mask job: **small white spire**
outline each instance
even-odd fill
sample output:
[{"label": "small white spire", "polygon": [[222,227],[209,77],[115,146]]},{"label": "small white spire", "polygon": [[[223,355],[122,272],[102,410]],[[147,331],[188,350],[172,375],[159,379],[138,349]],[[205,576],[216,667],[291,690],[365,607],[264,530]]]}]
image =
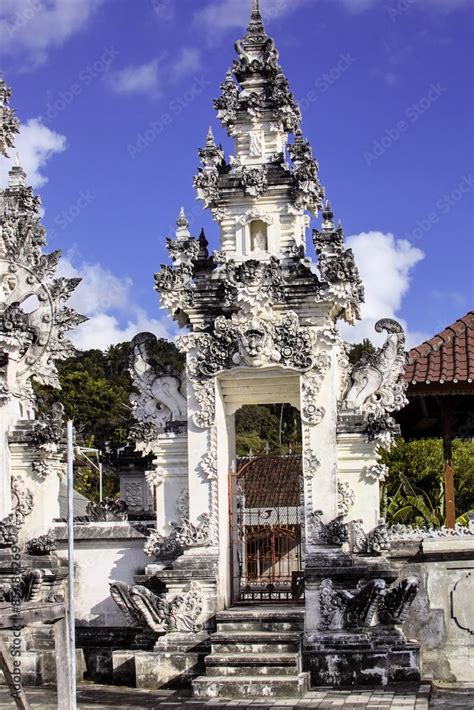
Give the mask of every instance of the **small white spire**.
[{"label": "small white spire", "polygon": [[26,182],[26,173],[21,165],[19,153],[17,151],[14,163],[8,173],[9,177],[8,183],[10,188],[14,188],[18,187],[25,186]]},{"label": "small white spire", "polygon": [[189,223],[187,219],[185,214],[184,207],[181,208],[176,224],[177,224],[176,239],[188,239],[190,236],[189,227]]}]

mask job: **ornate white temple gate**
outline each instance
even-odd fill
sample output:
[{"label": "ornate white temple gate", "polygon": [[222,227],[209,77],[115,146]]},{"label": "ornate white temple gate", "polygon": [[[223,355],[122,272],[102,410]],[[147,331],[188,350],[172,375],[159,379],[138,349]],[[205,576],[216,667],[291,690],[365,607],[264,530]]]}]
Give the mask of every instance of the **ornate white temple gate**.
[{"label": "ornate white temple gate", "polygon": [[[210,254],[204,232],[194,238],[182,209],[175,238],[166,240],[174,266],[163,266],[154,278],[164,306],[187,333],[178,337],[178,346],[186,355],[186,377],[158,370],[148,362],[146,333],[136,338],[131,358],[132,372],[139,394],[133,399],[138,447],[155,455],[155,468],[147,475],[157,497],[157,529],[147,541],[147,551],[155,560],[137,586],[112,585],[112,595],[130,619],[163,634],[146,672],[155,674],[158,685],[180,674],[190,675],[189,653],[198,673],[200,658],[208,653],[209,633],[212,651],[205,659],[207,674],[193,682],[196,695],[303,694],[312,679],[313,684],[381,683],[419,678],[417,646],[408,646],[395,624],[401,622],[416,592],[417,582],[411,579],[388,591],[396,576],[381,555],[388,545],[385,524],[379,524],[379,481],[386,471],[376,463],[376,447],[390,442],[393,421],[388,414],[405,403],[401,374],[404,361],[404,335],[398,323],[387,319],[375,327],[389,335],[383,348],[351,369],[336,325],[340,318],[352,324],[358,317],[363,290],[351,250],[345,248],[342,227],[335,227],[333,213],[318,179],[318,165],[300,128],[301,116],[278,61],[276,46],[265,32],[256,1],[246,37],[236,44],[237,58],[215,103],[220,121],[234,140],[235,152],[228,163],[210,129],[195,182],[198,196],[220,226],[220,249]],[[302,542],[294,583],[295,597],[305,596],[305,611],[226,612],[234,601],[275,601],[275,579],[265,582],[265,594],[256,591],[266,572],[276,577],[275,561],[258,563],[243,534],[234,538],[235,527],[256,529],[268,541],[268,527],[251,521],[251,509],[261,510],[259,501],[245,508],[245,484],[234,485],[236,468],[235,413],[242,405],[288,402],[300,410],[302,425],[301,509],[297,523]],[[265,660],[263,671],[255,666],[255,655],[274,649],[298,656],[290,678],[281,679],[286,669]],[[317,263],[307,254],[306,235],[311,219],[322,211],[322,227],[312,233]],[[150,591],[157,580],[167,588],[163,596]],[[268,504],[266,514],[277,516],[279,506]],[[232,676],[247,675],[243,687]],[[294,629],[287,637],[277,632],[283,628]],[[237,630],[251,629],[253,640]]]}]

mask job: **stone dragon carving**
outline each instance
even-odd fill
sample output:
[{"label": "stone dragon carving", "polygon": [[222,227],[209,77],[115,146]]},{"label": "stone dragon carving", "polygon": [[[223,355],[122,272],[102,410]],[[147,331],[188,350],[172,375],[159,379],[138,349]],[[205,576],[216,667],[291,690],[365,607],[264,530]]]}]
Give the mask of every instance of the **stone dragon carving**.
[{"label": "stone dragon carving", "polygon": [[140,585],[130,586],[124,583],[117,582],[110,585],[110,595],[130,622],[135,625],[147,626],[153,631],[159,633],[171,633],[175,632],[196,633],[202,630],[203,598],[201,586],[193,580],[186,591],[168,600],[163,595],[157,596],[147,588]]},{"label": "stone dragon carving", "polygon": [[161,430],[170,422],[183,421],[187,420],[187,403],[185,395],[185,384],[179,376],[164,368],[160,369],[157,365],[152,363],[150,354],[151,346],[158,341],[156,336],[150,333],[141,333],[133,338],[130,349],[129,369],[134,387],[138,390],[137,394],[132,394],[130,399],[134,418],[140,423],[149,426],[151,439],[153,431]]},{"label": "stone dragon carving", "polygon": [[402,624],[406,621],[409,611],[418,592],[419,588],[419,580],[414,577],[408,577],[400,582],[399,584],[388,591],[381,600],[378,611],[379,619],[381,623],[385,625],[396,624]]},{"label": "stone dragon carving", "polygon": [[372,580],[364,584],[360,583],[354,592],[342,589],[336,589],[331,579],[324,579],[320,587],[320,602],[321,622],[319,626],[320,630],[331,630],[363,627],[367,627],[371,625],[386,587],[385,582],[380,579]]},{"label": "stone dragon carving", "polygon": [[361,360],[355,365],[351,374],[351,383],[344,399],[344,406],[346,410],[382,418],[391,412],[400,410],[407,402],[405,392],[407,385],[402,377],[405,363],[405,334],[400,324],[391,319],[382,319],[376,323],[375,330],[380,333],[384,330],[388,333],[387,339],[382,347],[372,354],[365,354]]}]

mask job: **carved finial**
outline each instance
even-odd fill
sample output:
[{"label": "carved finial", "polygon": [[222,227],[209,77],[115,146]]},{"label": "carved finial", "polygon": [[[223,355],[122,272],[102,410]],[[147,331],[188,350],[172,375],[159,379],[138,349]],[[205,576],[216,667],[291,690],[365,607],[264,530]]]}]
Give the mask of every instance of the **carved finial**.
[{"label": "carved finial", "polygon": [[335,227],[334,220],[334,216],[329,200],[326,200],[322,213],[323,220],[322,225],[323,230],[333,232]]},{"label": "carved finial", "polygon": [[216,148],[216,145],[214,136],[211,125],[209,128],[207,136],[206,147],[209,148]]},{"label": "carved finial", "polygon": [[8,174],[9,177],[8,184],[10,188],[13,188],[25,186],[26,182],[26,173],[22,167],[20,160],[19,155],[17,152],[14,165],[11,168]]},{"label": "carved finial", "polygon": [[199,249],[198,258],[201,260],[205,260],[209,257],[208,246],[208,241],[205,235],[204,227],[202,228],[199,236]]},{"label": "carved finial", "polygon": [[185,214],[184,207],[181,207],[180,213],[176,223],[178,227],[185,228],[189,227],[189,223],[187,219]]},{"label": "carved finial", "polygon": [[248,29],[249,33],[260,33],[264,32],[264,29],[260,9],[259,0],[253,0],[252,8],[251,17],[250,23]]},{"label": "carved finial", "polygon": [[232,70],[233,69],[229,68],[226,73],[226,82],[229,82],[234,83]]}]

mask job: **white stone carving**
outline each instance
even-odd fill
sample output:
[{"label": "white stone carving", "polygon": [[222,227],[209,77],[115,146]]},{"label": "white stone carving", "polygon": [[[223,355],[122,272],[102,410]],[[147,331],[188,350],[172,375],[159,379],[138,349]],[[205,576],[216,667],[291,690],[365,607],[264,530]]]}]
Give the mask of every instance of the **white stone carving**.
[{"label": "white stone carving", "polygon": [[255,131],[255,130],[250,133],[250,156],[255,157],[262,157],[264,154],[264,144],[265,146],[264,131]]},{"label": "white stone carving", "polygon": [[355,365],[351,375],[352,382],[344,400],[346,410],[378,417],[384,417],[388,413],[401,409],[407,402],[405,391],[407,385],[403,378],[403,373],[405,362],[405,336],[402,328],[396,321],[389,319],[384,319],[377,322],[375,328],[377,332],[387,331],[387,338],[383,346],[376,353],[363,357],[360,362]]},{"label": "white stone carving", "polygon": [[338,482],[338,513],[341,515],[346,516],[349,512],[353,506],[355,501],[355,492],[348,482]]},{"label": "white stone carving", "polygon": [[184,487],[176,500],[176,508],[180,518],[185,518],[189,517],[189,491],[188,487]]},{"label": "white stone carving", "polygon": [[264,222],[268,225],[273,224],[274,218],[272,214],[265,210],[261,208],[257,207],[253,207],[245,212],[237,221],[240,225],[246,225],[255,220],[260,220]]},{"label": "white stone carving", "polygon": [[134,416],[137,421],[152,425],[158,429],[162,429],[168,422],[187,420],[187,403],[186,398],[182,391],[186,385],[181,378],[164,370],[160,370],[149,362],[149,348],[156,340],[156,336],[150,333],[141,333],[133,338],[130,356],[130,370],[134,385],[138,390],[139,394],[134,394],[130,397]]},{"label": "white stone carving", "polygon": [[387,465],[381,463],[377,463],[363,469],[363,473],[366,478],[370,480],[382,482],[385,481],[389,473],[389,469]]},{"label": "white stone carving", "polygon": [[319,424],[323,419],[325,412],[325,408],[318,404],[318,397],[320,388],[323,380],[330,366],[330,358],[328,354],[319,352],[315,360],[315,365],[314,369],[308,371],[303,374],[301,387],[302,395],[302,402],[301,417],[303,422],[311,426]]}]

